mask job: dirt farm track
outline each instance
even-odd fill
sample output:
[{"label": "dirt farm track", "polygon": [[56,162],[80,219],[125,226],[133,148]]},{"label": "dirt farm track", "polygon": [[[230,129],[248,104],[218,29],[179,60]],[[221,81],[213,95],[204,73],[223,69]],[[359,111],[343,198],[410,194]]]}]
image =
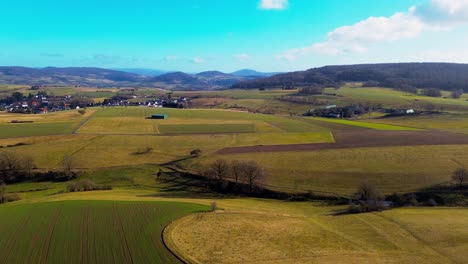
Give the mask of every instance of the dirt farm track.
[{"label": "dirt farm track", "polygon": [[301,144],[285,145],[265,145],[241,147],[230,147],[219,150],[217,154],[236,154],[262,152],[277,152],[300,151],[309,151],[329,149],[359,148],[376,147],[405,146],[440,145],[449,145],[468,144],[468,135],[437,131],[384,131],[365,129],[358,129],[345,131],[340,130],[333,132],[336,143]]}]

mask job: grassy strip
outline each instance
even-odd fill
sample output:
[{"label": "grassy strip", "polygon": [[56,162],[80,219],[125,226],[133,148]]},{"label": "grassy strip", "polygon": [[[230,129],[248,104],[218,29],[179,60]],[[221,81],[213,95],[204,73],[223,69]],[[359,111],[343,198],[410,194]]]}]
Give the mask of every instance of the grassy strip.
[{"label": "grassy strip", "polygon": [[391,125],[374,123],[346,120],[342,119],[320,118],[311,118],[314,120],[340,124],[359,127],[372,129],[377,130],[398,131],[418,131],[422,129],[408,127]]}]

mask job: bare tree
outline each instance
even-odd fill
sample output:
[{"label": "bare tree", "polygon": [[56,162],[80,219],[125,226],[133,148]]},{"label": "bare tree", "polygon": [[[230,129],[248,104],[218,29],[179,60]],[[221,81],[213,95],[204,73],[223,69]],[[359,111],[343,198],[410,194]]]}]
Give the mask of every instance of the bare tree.
[{"label": "bare tree", "polygon": [[265,176],[264,170],[257,162],[253,161],[247,161],[249,162],[245,162],[242,164],[242,168],[243,174],[248,184],[249,188],[249,192],[252,193],[254,187],[258,185],[264,180]]},{"label": "bare tree", "polygon": [[76,159],[71,155],[67,154],[63,156],[62,165],[64,172],[68,175],[72,174],[72,173],[76,166]]},{"label": "bare tree", "polygon": [[468,171],[464,168],[458,168],[458,169],[454,171],[452,176],[452,180],[456,182],[460,188],[463,187],[464,183],[468,180]]},{"label": "bare tree", "polygon": [[31,177],[32,176],[32,172],[35,166],[34,159],[30,156],[24,156],[22,160],[23,166],[25,172],[27,177]]},{"label": "bare tree", "polygon": [[226,160],[222,159],[218,159],[209,165],[207,172],[207,176],[208,176],[218,182],[220,182],[224,180],[228,177],[229,173],[229,165]]},{"label": "bare tree", "polygon": [[383,199],[383,196],[381,192],[373,185],[367,181],[362,181],[355,195],[357,200],[368,201],[379,201]]},{"label": "bare tree", "polygon": [[210,184],[216,188],[216,189],[221,190],[226,180],[229,175],[229,169],[230,171],[229,165],[227,161],[223,159],[219,159],[215,161],[208,165],[208,167],[205,171],[205,176],[210,180]]},{"label": "bare tree", "polygon": [[232,177],[234,178],[236,185],[242,177],[243,175],[243,162],[237,160],[233,160],[231,163],[231,171]]}]

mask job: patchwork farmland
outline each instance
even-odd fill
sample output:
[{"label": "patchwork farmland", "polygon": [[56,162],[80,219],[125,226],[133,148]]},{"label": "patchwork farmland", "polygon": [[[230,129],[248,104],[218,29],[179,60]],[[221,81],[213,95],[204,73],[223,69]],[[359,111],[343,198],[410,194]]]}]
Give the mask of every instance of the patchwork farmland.
[{"label": "patchwork farmland", "polygon": [[[184,172],[201,175],[207,166],[218,159],[226,160],[229,164],[234,161],[253,161],[262,166],[268,178],[262,186],[275,193],[307,193],[327,197],[352,197],[361,182],[370,182],[386,195],[415,192],[436,186],[445,186],[450,182],[453,168],[467,165],[468,136],[463,131],[464,115],[459,113],[432,117],[420,116],[409,118],[365,118],[358,120],[339,120],[293,116],[272,115],[220,109],[179,109],[136,107],[94,107],[81,114],[74,110],[38,115],[22,115],[0,114],[0,152],[34,156],[35,170],[42,172],[62,170],[65,157],[73,157],[74,170],[81,172],[78,178],[63,182],[31,180],[6,186],[6,195],[18,195],[23,200],[0,206],[0,210],[10,215],[1,222],[6,235],[0,242],[6,248],[31,252],[25,255],[1,252],[1,257],[12,262],[26,262],[37,258],[43,263],[56,263],[68,259],[90,263],[112,259],[117,262],[147,263],[149,259],[167,263],[180,261],[162,245],[161,232],[169,224],[163,237],[170,249],[180,258],[190,262],[214,263],[243,262],[249,259],[259,262],[282,263],[337,262],[344,255],[356,263],[368,258],[394,262],[423,261],[428,263],[463,262],[465,257],[455,254],[467,246],[462,237],[465,231],[460,224],[466,220],[462,209],[437,208],[433,210],[422,208],[402,209],[356,216],[339,216],[335,213],[344,210],[343,206],[306,203],[224,196],[210,191],[196,178],[184,178],[179,175]],[[457,244],[458,250],[449,249],[432,237],[425,235],[427,227],[443,220],[462,231],[456,237],[444,228],[440,228],[438,235]],[[110,186],[113,190],[82,193],[67,192],[69,185],[89,181],[98,186]],[[21,231],[21,237],[32,237],[26,242],[13,239],[15,227],[27,221],[29,227]],[[232,238],[249,242],[253,247],[248,249],[239,244],[231,245],[232,251],[214,241],[229,245]],[[274,100],[275,92],[253,100]],[[168,119],[147,119],[154,114],[168,115]],[[244,92],[230,91],[230,95],[244,97]],[[40,220],[33,217],[32,210],[44,216]],[[97,243],[99,237],[107,237],[105,245]],[[290,247],[275,247],[275,243],[283,245],[293,242]],[[243,257],[235,253],[239,251],[251,252]],[[71,225],[79,227],[69,232],[66,227]],[[13,119],[32,123],[10,123]],[[217,213],[195,213],[211,210]],[[422,221],[429,215],[433,221]]]}]

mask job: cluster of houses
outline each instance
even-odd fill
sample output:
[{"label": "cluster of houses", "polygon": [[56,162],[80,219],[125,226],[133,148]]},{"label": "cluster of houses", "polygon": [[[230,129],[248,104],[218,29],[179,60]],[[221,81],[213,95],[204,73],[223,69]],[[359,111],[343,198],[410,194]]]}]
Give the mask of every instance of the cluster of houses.
[{"label": "cluster of houses", "polygon": [[189,100],[185,97],[181,97],[176,99],[154,98],[139,98],[133,95],[132,98],[124,98],[120,96],[115,96],[109,99],[105,99],[101,106],[138,106],[149,107],[160,108],[164,107],[171,108],[188,108],[188,104]]},{"label": "cluster of houses", "polygon": [[[120,93],[117,95],[98,103],[87,97],[71,96],[72,95],[60,96],[49,95],[44,92],[38,92],[37,95],[30,94],[26,96],[18,92],[15,92],[10,96],[6,98],[0,98],[0,111],[5,111],[13,113],[19,113],[36,114],[76,109],[85,107],[96,106],[136,106],[162,108],[162,107],[175,108],[188,108],[189,99],[185,97],[173,98],[171,94],[157,98],[153,96],[138,96],[134,95],[135,89],[131,88],[120,89],[121,92],[130,92],[130,94]],[[32,86],[30,90],[39,90],[41,86]]]},{"label": "cluster of houses", "polygon": [[29,113],[36,114],[52,112],[68,110],[78,108],[81,106],[89,106],[93,104],[91,100],[85,100],[74,98],[68,95],[66,96],[49,96],[45,94],[40,94],[38,95],[25,97],[20,100],[17,100],[13,102],[0,102],[0,110],[4,110],[8,112],[15,113]]}]

